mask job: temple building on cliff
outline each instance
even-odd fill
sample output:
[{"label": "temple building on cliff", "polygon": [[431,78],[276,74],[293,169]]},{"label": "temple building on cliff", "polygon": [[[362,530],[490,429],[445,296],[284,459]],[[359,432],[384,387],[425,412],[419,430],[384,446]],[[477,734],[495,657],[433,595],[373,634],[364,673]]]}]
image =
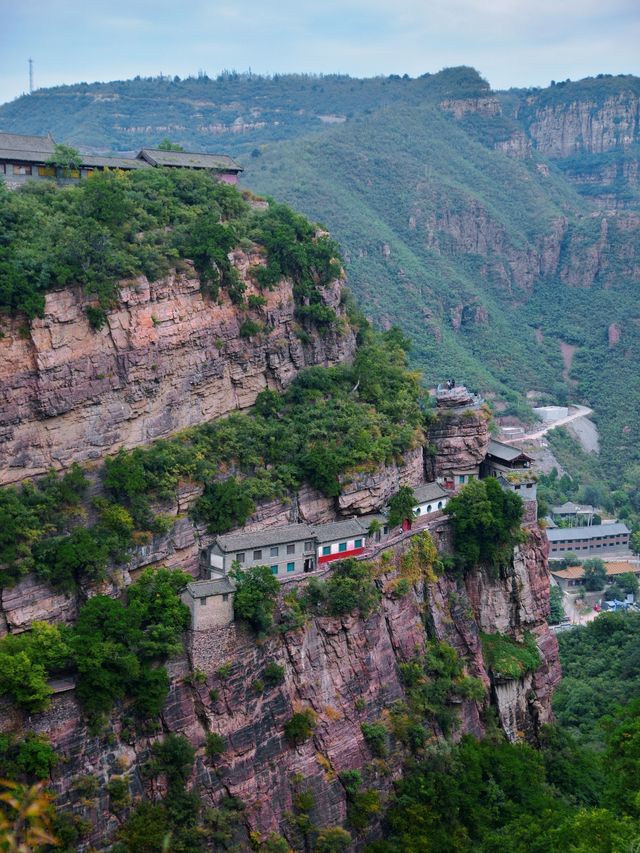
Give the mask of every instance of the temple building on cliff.
[{"label": "temple building on cliff", "polygon": [[9,188],[17,188],[29,180],[53,179],[63,183],[73,183],[92,174],[96,171],[115,170],[129,171],[147,168],[162,167],[205,170],[224,183],[236,184],[243,168],[229,156],[224,155],[142,148],[135,157],[108,157],[80,152],[81,158],[76,168],[61,169],[52,164],[57,144],[51,136],[36,136],[0,132],[0,177]]}]

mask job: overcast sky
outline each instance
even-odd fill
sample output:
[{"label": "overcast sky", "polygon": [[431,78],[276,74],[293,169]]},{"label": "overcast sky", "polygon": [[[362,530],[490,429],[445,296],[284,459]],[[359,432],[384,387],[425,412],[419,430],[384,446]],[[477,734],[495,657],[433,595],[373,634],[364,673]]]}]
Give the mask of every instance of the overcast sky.
[{"label": "overcast sky", "polygon": [[599,73],[640,73],[640,0],[391,0],[197,0],[104,0],[100,4],[87,0],[0,0],[0,103],[11,99],[28,89],[28,58],[33,57],[36,88],[67,83],[167,74],[185,76],[204,70],[212,77],[224,69],[262,73],[297,71],[346,73],[357,76],[397,73],[413,76],[460,64],[475,66],[495,88],[549,84],[549,80],[577,79]]}]

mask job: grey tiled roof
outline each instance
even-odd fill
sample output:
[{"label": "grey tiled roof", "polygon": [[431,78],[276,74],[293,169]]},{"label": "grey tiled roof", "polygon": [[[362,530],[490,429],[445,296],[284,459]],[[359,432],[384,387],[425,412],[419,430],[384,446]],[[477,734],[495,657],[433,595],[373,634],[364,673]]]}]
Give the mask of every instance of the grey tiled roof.
[{"label": "grey tiled roof", "polygon": [[106,157],[89,154],[82,156],[82,165],[89,168],[93,167],[102,168],[125,169],[135,169],[148,168],[151,166],[145,161],[133,158],[111,157]]},{"label": "grey tiled roof", "polygon": [[578,527],[547,529],[546,531],[549,541],[553,543],[559,540],[582,541],[607,536],[623,534],[629,534],[630,531],[626,525],[622,523],[612,523],[606,524]]},{"label": "grey tiled roof", "polygon": [[354,518],[315,526],[315,535],[319,544],[357,537],[365,536],[367,529],[358,518]]},{"label": "grey tiled roof", "polygon": [[506,462],[510,462],[521,456],[528,460],[532,459],[519,448],[511,446],[495,440],[496,439],[490,439],[488,448],[487,455]]},{"label": "grey tiled roof", "polygon": [[420,504],[430,501],[437,500],[443,497],[449,497],[450,493],[445,490],[437,482],[430,482],[413,488],[413,490],[417,503]]},{"label": "grey tiled roof", "polygon": [[0,132],[0,149],[17,152],[28,152],[33,153],[37,152],[48,155],[53,153],[55,145],[54,141],[48,136],[34,136]]},{"label": "grey tiled roof", "polygon": [[[44,164],[49,157],[51,156],[52,152],[32,151],[20,149],[11,149],[0,147],[0,159],[5,160],[9,160],[13,162],[35,163]],[[0,138],[0,145],[2,141]]]},{"label": "grey tiled roof", "polygon": [[195,581],[187,584],[186,589],[193,598],[198,598],[235,592],[236,586],[229,577],[225,577],[208,580]]},{"label": "grey tiled roof", "polygon": [[218,170],[235,171],[240,172],[244,169],[229,156],[223,155],[189,152],[166,151],[158,149],[142,148],[137,157],[147,160],[154,165],[163,166],[174,166],[192,168],[202,168]]},{"label": "grey tiled roof", "polygon": [[234,552],[306,540],[315,539],[315,529],[305,524],[291,524],[285,527],[270,528],[250,533],[236,533],[224,534],[217,537],[216,542],[225,553]]}]

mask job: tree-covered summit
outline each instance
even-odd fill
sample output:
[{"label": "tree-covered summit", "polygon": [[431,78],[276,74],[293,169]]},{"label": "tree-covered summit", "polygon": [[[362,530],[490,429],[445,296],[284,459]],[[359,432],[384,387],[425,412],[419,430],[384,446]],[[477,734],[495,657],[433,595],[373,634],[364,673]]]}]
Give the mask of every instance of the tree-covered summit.
[{"label": "tree-covered summit", "polygon": [[46,290],[78,284],[100,304],[91,317],[96,326],[102,311],[115,301],[118,281],[140,275],[155,280],[188,259],[193,261],[204,291],[215,300],[223,289],[235,304],[243,305],[246,286],[227,256],[236,247],[250,248],[257,244],[266,254],[266,266],[255,265],[255,280],[260,288],[272,288],[283,276],[293,280],[295,301],[314,319],[308,305],[321,307],[318,289],[340,274],[339,251],[335,242],[285,205],[274,204],[256,211],[237,189],[216,181],[206,173],[180,169],[125,171],[108,171],[94,175],[70,187],[38,182],[10,192],[0,181],[0,312],[23,313],[29,318],[42,314]]}]

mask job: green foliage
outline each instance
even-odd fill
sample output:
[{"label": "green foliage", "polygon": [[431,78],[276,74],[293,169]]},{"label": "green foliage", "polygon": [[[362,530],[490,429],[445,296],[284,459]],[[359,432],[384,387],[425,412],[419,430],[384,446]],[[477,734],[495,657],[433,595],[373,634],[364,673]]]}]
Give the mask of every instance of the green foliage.
[{"label": "green foliage", "polygon": [[235,569],[232,573],[236,583],[236,591],[234,595],[234,617],[249,623],[257,633],[263,633],[271,626],[279,587],[278,581],[268,566],[254,566],[245,571],[240,569]]},{"label": "green foliage", "polygon": [[283,682],[285,677],[285,668],[274,661],[270,661],[265,667],[263,674],[264,682],[271,687],[275,686]]},{"label": "green foliage", "polygon": [[208,733],[206,737],[205,751],[208,758],[213,761],[219,758],[226,750],[226,742],[224,737],[217,733]]},{"label": "green foliage", "polygon": [[58,756],[46,737],[29,732],[21,739],[12,734],[0,734],[0,778],[31,783],[35,780],[43,780],[49,778],[52,770],[58,762]]},{"label": "green foliage", "polygon": [[47,165],[51,165],[60,170],[61,176],[65,176],[66,172],[71,169],[76,170],[80,168],[82,161],[82,156],[79,151],[72,147],[67,145],[56,143],[54,146],[54,152],[46,161]]},{"label": "green foliage", "polygon": [[129,785],[127,777],[112,777],[109,781],[106,787],[110,798],[110,810],[117,813],[129,805],[131,799],[129,791]]},{"label": "green foliage", "polygon": [[316,716],[312,709],[308,708],[299,712],[295,712],[291,718],[285,723],[284,730],[285,737],[291,746],[296,746],[304,742],[312,735],[316,725]]},{"label": "green foliage", "polygon": [[534,636],[526,631],[523,641],[519,642],[498,632],[493,634],[481,634],[483,654],[487,666],[497,678],[518,679],[528,672],[533,672],[539,667],[541,662],[540,653]]},{"label": "green foliage", "polygon": [[640,613],[605,613],[587,625],[558,635],[563,678],[554,695],[554,710],[559,723],[586,743],[602,744],[604,734],[598,723],[603,717],[613,715],[617,706],[623,706],[640,695]]},{"label": "green foliage", "polygon": [[244,338],[251,338],[259,334],[263,329],[263,324],[258,321],[247,319],[241,324],[239,331],[240,336]]},{"label": "green foliage", "polygon": [[563,621],[566,616],[563,605],[563,594],[561,589],[556,585],[551,585],[550,590],[550,612],[548,620],[550,625],[556,625]]},{"label": "green foliage", "polygon": [[147,569],[129,589],[127,604],[103,595],[93,596],[81,609],[75,625],[71,630],[36,622],[29,633],[6,637],[0,640],[0,671],[4,690],[15,703],[31,712],[41,711],[47,706],[51,691],[46,679],[52,674],[70,670],[77,678],[76,694],[88,714],[94,717],[109,712],[114,702],[129,697],[137,714],[142,718],[158,716],[170,687],[168,677],[164,668],[155,668],[153,664],[182,649],[182,634],[189,623],[189,610],[180,600],[179,593],[190,577],[181,572]]},{"label": "green foliage", "polygon": [[379,605],[380,593],[375,584],[372,564],[350,558],[345,560],[335,562],[333,572],[327,580],[323,581],[313,578],[309,582],[299,600],[303,610],[318,615],[339,616],[357,610],[363,618],[367,618]]},{"label": "green foliage", "polygon": [[386,742],[388,736],[388,732],[385,726],[380,723],[362,723],[361,730],[367,744],[373,755],[377,757],[384,757],[387,752]]},{"label": "green foliage", "polygon": [[406,520],[413,520],[414,516],[413,507],[418,503],[412,490],[409,486],[404,486],[389,500],[389,507],[388,522],[390,527],[394,527],[402,523]]},{"label": "green foliage", "polygon": [[325,827],[318,832],[314,848],[314,853],[341,853],[348,850],[352,841],[351,833],[340,827]]},{"label": "green foliage", "polygon": [[448,514],[452,522],[456,555],[460,558],[464,569],[468,570],[479,564],[485,567],[495,575],[497,571],[510,563],[514,545],[519,541],[519,528],[523,512],[522,500],[515,492],[503,490],[495,478],[490,477],[483,480],[473,480],[461,489],[459,493],[450,499],[444,511]]},{"label": "green foliage", "polygon": [[602,590],[606,582],[606,568],[603,560],[599,558],[591,558],[584,561],[583,565],[584,577],[584,585],[587,590],[592,591]]}]

